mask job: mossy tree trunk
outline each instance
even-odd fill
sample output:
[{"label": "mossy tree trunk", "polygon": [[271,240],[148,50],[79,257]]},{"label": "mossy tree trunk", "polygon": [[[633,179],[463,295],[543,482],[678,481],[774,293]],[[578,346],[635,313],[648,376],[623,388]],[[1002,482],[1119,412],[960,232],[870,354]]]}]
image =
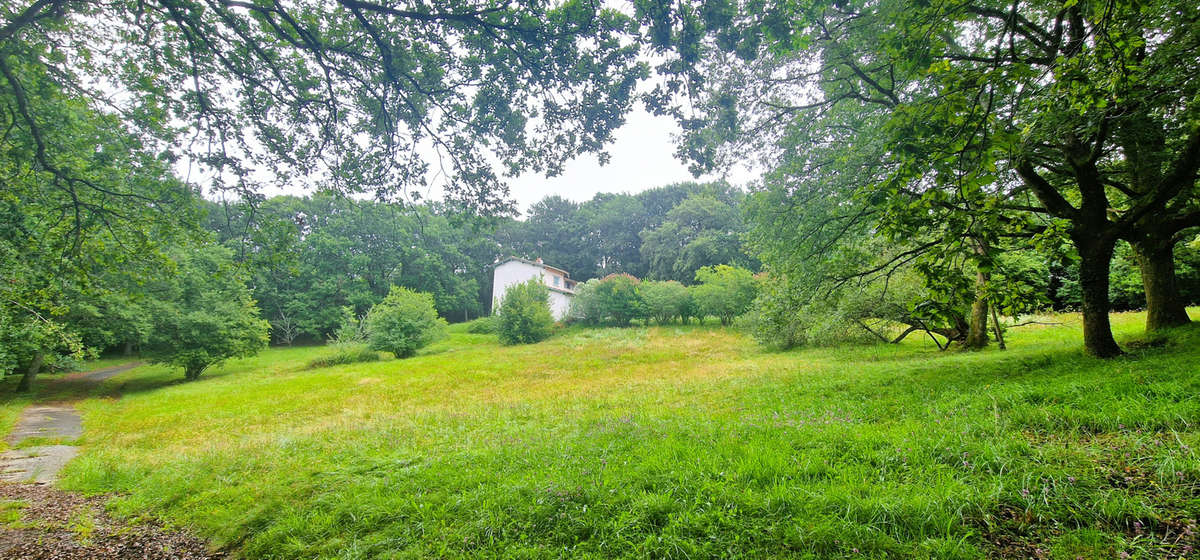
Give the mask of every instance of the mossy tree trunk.
[{"label": "mossy tree trunk", "polygon": [[972,307],[967,336],[963,344],[966,349],[981,349],[987,346],[990,340],[987,333],[989,304],[986,294],[988,275],[981,270],[977,272],[975,291],[975,297]]},{"label": "mossy tree trunk", "polygon": [[1115,341],[1111,331],[1109,290],[1110,284],[1110,266],[1115,243],[1107,239],[1088,239],[1076,233],[1075,240],[1080,258],[1079,279],[1082,295],[1082,310],[1084,343],[1086,351],[1093,356],[1103,358],[1114,357],[1123,353]]},{"label": "mossy tree trunk", "polygon": [[1131,244],[1140,270],[1145,292],[1147,308],[1146,331],[1152,331],[1189,324],[1190,319],[1187,313],[1185,303],[1180,295],[1176,278],[1174,255],[1174,240],[1170,238],[1165,240],[1148,237]]}]

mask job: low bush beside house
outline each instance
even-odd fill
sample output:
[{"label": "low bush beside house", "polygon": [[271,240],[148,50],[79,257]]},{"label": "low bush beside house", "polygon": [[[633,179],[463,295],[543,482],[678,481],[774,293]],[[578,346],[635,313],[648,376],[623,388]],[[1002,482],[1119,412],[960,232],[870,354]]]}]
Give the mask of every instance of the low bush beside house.
[{"label": "low bush beside house", "polygon": [[548,288],[538,279],[534,279],[510,287],[505,294],[498,313],[498,332],[501,343],[508,345],[534,343],[544,340],[550,336],[554,323],[550,308]]},{"label": "low bush beside house", "polygon": [[445,336],[447,323],[437,315],[432,295],[401,287],[393,286],[385,299],[372,307],[367,316],[366,325],[367,342],[370,349],[391,352],[398,358],[406,358],[415,355],[418,350]]}]

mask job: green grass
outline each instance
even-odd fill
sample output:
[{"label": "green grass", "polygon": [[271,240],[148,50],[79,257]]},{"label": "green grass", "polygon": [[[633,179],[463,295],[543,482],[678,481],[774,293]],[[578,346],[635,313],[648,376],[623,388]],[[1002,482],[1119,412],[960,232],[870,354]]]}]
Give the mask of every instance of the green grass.
[{"label": "green grass", "polygon": [[[275,349],[207,373],[199,382],[182,384],[180,372],[152,365],[119,375],[84,402],[83,454],[67,467],[63,488],[120,494],[109,504],[120,515],[150,515],[191,529],[251,558],[608,557],[693,558],[981,558],[985,557],[1158,558],[1180,554],[1197,540],[1188,525],[1200,514],[1200,398],[1200,328],[1179,329],[1161,343],[1134,345],[1130,356],[1104,362],[1081,355],[1077,318],[1062,326],[1031,326],[1009,331],[1010,351],[940,352],[925,342],[765,353],[740,334],[711,327],[568,330],[539,345],[500,347],[494,336],[456,331],[415,358],[306,370],[322,348]],[[1141,331],[1140,315],[1115,316],[1118,337],[1129,344]]]},{"label": "green grass", "polygon": [[[84,398],[97,392],[99,388],[70,383],[55,383],[71,373],[42,373],[37,376],[33,392],[26,394],[17,394],[15,391],[21,376],[16,374],[0,378],[0,435],[9,434],[25,408],[36,401],[47,402]],[[111,357],[81,363],[80,371],[91,371],[137,361],[137,357]],[[0,452],[12,447],[0,436]]]}]

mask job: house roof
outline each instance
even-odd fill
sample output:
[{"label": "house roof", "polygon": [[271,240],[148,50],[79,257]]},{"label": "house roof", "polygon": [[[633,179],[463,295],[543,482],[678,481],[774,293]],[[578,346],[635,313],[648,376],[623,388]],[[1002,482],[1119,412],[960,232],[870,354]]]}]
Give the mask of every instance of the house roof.
[{"label": "house roof", "polygon": [[514,256],[510,256],[500,260],[493,265],[493,268],[498,267],[508,262],[515,261],[531,265],[537,267],[544,268],[560,272],[566,277],[569,278],[569,274],[566,270],[545,264],[546,263],[541,263]]}]

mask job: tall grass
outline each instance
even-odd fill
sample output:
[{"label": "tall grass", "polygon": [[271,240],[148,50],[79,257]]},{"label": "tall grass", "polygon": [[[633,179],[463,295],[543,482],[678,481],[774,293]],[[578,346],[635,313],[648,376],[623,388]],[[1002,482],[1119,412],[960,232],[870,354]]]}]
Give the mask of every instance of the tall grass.
[{"label": "tall grass", "polygon": [[[541,344],[501,348],[493,336],[458,332],[412,359],[306,370],[320,349],[278,349],[219,368],[197,383],[176,383],[177,372],[149,366],[117,378],[123,398],[86,400],[84,453],[65,470],[67,489],[120,494],[111,503],[117,513],[154,516],[187,526],[250,558],[566,557],[759,558],[979,558],[993,556],[1067,558],[1162,557],[1181,554],[1197,540],[1188,525],[1200,514],[1200,433],[1200,329],[1173,331],[1165,345],[1138,347],[1127,357],[1102,362],[1080,354],[1078,324],[1014,328],[1007,352],[946,353],[915,340],[899,346],[861,346],[768,353],[732,331],[698,327],[570,330]],[[1117,330],[1126,341],[1138,335],[1140,316],[1116,316]]]}]

